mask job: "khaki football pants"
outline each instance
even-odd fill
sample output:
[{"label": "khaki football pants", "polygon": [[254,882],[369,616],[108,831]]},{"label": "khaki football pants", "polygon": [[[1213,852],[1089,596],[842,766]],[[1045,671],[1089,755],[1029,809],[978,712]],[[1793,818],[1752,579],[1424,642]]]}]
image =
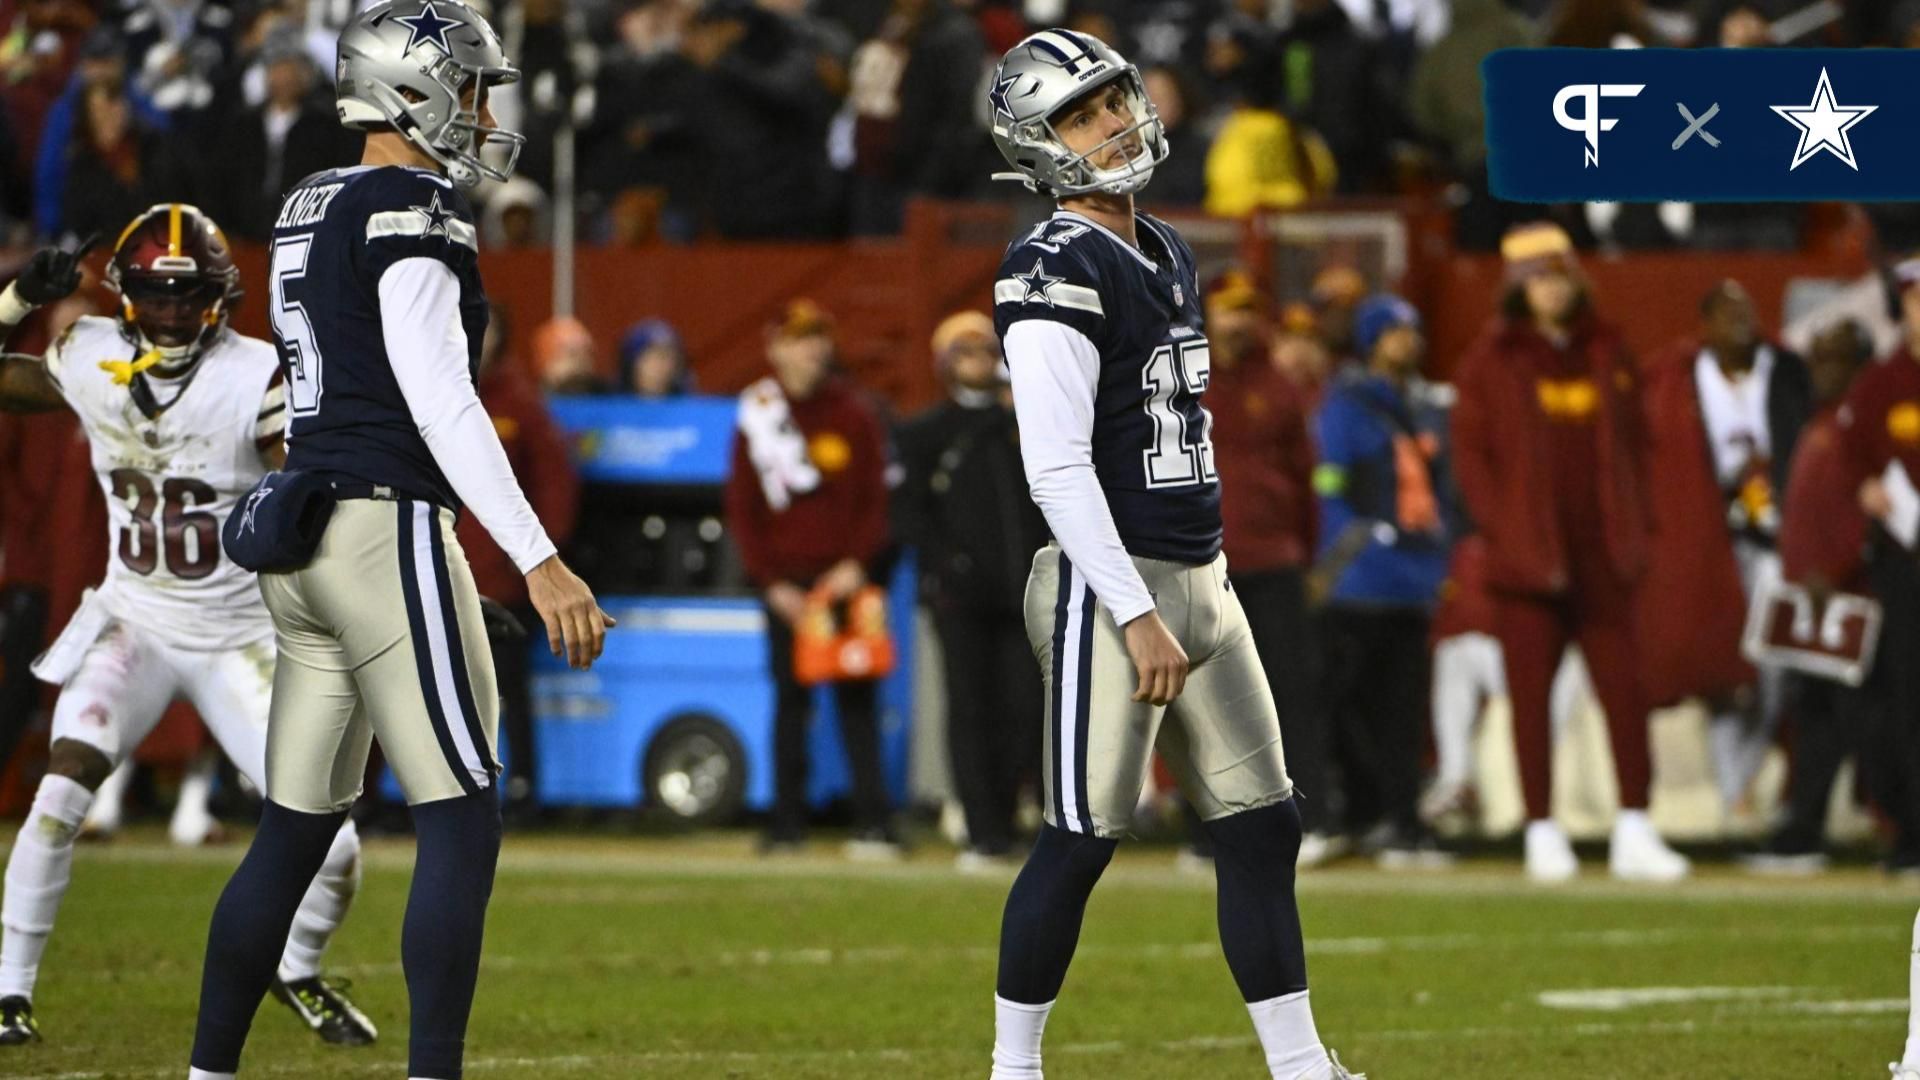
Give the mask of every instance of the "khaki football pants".
[{"label": "khaki football pants", "polygon": [[453,530],[453,513],[422,501],[354,498],[337,504],[312,562],[295,572],[260,574],[262,593],[276,625],[278,653],[267,739],[266,795],[292,810],[318,814],[347,808],[360,793],[371,741],[377,737],[410,805],[477,793],[493,785],[498,702],[494,671],[473,578]]},{"label": "khaki football pants", "polygon": [[1025,624],[1046,685],[1047,711],[1043,750],[1044,816],[1049,824],[1074,832],[1117,838],[1129,830],[1156,745],[1172,767],[1189,802],[1206,821],[1282,802],[1291,796],[1276,708],[1240,602],[1228,581],[1224,555],[1201,567],[1137,557],[1133,559],[1154,599],[1161,618],[1189,656],[1191,668],[1183,693],[1168,707],[1133,702],[1139,679],[1125,648],[1123,633],[1060,548],[1052,543],[1036,554],[1025,596]]}]

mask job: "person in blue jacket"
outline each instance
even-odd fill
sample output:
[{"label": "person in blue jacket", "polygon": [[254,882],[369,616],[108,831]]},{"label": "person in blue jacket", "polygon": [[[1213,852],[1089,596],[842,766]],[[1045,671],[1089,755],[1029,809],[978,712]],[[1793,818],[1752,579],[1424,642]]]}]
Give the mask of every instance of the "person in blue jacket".
[{"label": "person in blue jacket", "polygon": [[1323,524],[1315,574],[1324,592],[1320,634],[1326,653],[1327,703],[1345,782],[1345,821],[1390,869],[1442,865],[1447,862],[1419,818],[1421,755],[1428,715],[1430,617],[1448,562],[1446,517],[1437,470],[1440,440],[1415,385],[1424,350],[1419,314],[1405,299],[1382,293],[1365,300],[1355,311],[1354,336],[1358,360],[1336,378],[1313,421],[1319,461],[1313,478]]}]

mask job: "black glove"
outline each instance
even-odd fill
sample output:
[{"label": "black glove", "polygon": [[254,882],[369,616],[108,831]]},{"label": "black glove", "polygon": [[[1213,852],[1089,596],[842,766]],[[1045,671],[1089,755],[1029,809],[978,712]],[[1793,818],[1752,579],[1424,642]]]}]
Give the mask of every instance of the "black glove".
[{"label": "black glove", "polygon": [[82,283],[81,262],[98,239],[97,235],[88,238],[76,251],[66,252],[56,247],[38,250],[14,281],[14,287],[21,300],[37,307],[62,299],[74,293]]},{"label": "black glove", "polygon": [[513,642],[527,639],[528,632],[517,617],[505,606],[488,597],[480,596],[480,603],[486,632],[490,640]]}]

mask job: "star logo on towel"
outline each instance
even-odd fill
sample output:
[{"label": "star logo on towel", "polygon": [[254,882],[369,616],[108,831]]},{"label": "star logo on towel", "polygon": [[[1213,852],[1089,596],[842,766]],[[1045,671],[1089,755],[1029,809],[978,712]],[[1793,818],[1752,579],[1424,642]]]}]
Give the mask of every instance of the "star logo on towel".
[{"label": "star logo on towel", "polygon": [[435,45],[444,55],[451,55],[451,47],[446,36],[448,31],[461,25],[458,20],[442,18],[430,0],[417,15],[396,18],[395,22],[408,28],[411,34],[402,54],[407,57],[419,45],[429,43]]},{"label": "star logo on towel", "polygon": [[254,530],[255,514],[258,507],[275,489],[270,486],[263,486],[250,493],[244,506],[239,528],[240,533],[250,532]]},{"label": "star logo on towel", "polygon": [[1036,260],[1035,266],[1028,274],[1014,274],[1012,279],[1021,283],[1026,289],[1019,302],[1026,303],[1038,300],[1051,307],[1055,303],[1048,292],[1053,285],[1063,282],[1065,278],[1046,275],[1042,260]]},{"label": "star logo on towel", "polygon": [[448,230],[448,222],[454,220],[456,216],[453,211],[442,206],[439,193],[435,192],[426,206],[413,206],[409,208],[414,212],[422,215],[426,218],[427,224],[422,236],[427,238],[437,234],[444,238],[450,238]]},{"label": "star logo on towel", "polygon": [[1846,131],[1875,111],[1877,106],[1840,106],[1836,104],[1827,70],[1823,68],[1811,103],[1805,106],[1777,105],[1770,108],[1799,129],[1801,135],[1789,170],[1794,170],[1823,149],[1857,172],[1859,168]]}]

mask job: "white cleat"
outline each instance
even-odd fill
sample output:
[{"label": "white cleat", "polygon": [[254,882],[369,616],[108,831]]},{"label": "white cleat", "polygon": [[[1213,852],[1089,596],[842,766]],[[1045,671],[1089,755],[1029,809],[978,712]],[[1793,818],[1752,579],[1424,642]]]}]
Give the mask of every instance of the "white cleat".
[{"label": "white cleat", "polygon": [[1614,878],[1625,881],[1660,883],[1679,882],[1690,874],[1690,861],[1667,845],[1644,814],[1622,813],[1616,820],[1610,843],[1609,866]]},{"label": "white cleat", "polygon": [[1296,862],[1297,869],[1310,869],[1324,865],[1339,858],[1347,853],[1349,846],[1346,837],[1314,832],[1303,836]]},{"label": "white cleat", "polygon": [[1334,1052],[1329,1051],[1328,1056],[1332,1071],[1329,1080],[1367,1080],[1365,1074],[1352,1072],[1343,1066]]},{"label": "white cleat", "polygon": [[1904,1065],[1900,1063],[1890,1063],[1888,1067],[1891,1075],[1891,1080],[1920,1080],[1920,1065]]},{"label": "white cleat", "polygon": [[1560,884],[1571,880],[1578,875],[1579,864],[1568,837],[1558,824],[1550,820],[1529,822],[1525,834],[1525,859],[1527,876],[1533,883],[1547,885]]}]

